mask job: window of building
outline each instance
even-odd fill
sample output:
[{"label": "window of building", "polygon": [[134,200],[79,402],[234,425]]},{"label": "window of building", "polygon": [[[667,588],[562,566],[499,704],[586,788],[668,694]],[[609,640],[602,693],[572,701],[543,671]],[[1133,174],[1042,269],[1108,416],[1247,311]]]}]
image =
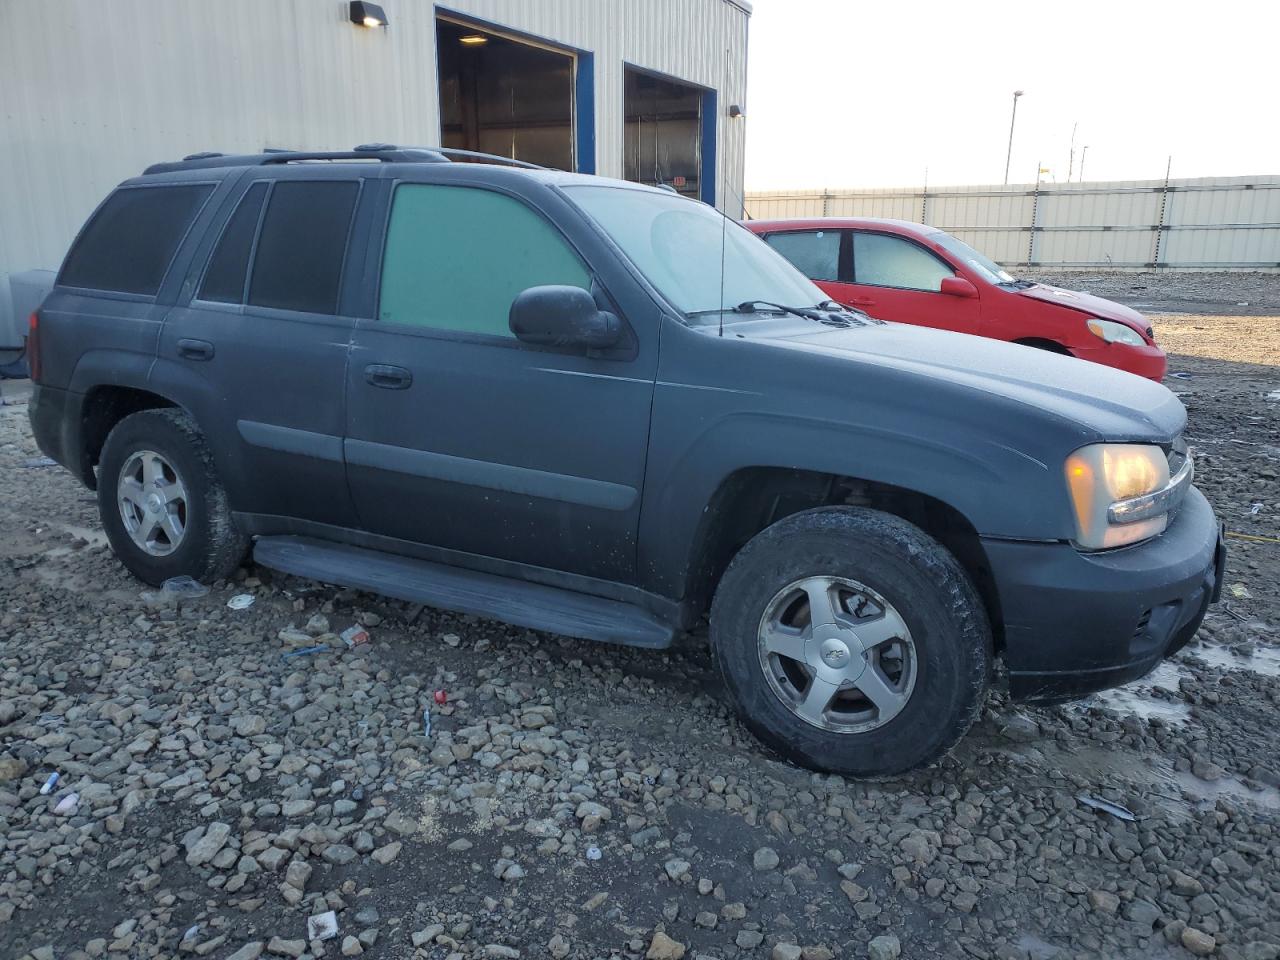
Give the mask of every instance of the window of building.
[{"label": "window of building", "polygon": [[358,184],[351,181],[281,181],[275,183],[266,210],[255,256],[248,303],[257,306],[322,314],[335,314],[350,223],[358,191]]},{"label": "window of building", "polygon": [[518,200],[492,191],[448,186],[405,184],[395,191],[382,269],[379,320],[456,331],[510,337],[509,309],[516,296],[530,287],[545,285],[572,285],[590,289],[591,274],[560,234],[544,219]]},{"label": "window of building", "polygon": [[99,209],[69,252],[59,277],[59,283],[70,286],[150,296],[157,294],[166,271],[191,223],[214,187],[209,184],[122,188],[116,191]]}]

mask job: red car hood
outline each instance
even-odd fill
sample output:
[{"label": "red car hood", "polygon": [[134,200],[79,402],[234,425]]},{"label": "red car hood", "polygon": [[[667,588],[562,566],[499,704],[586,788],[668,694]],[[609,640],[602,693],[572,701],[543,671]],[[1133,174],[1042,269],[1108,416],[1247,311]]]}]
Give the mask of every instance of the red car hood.
[{"label": "red car hood", "polygon": [[1103,319],[1118,321],[1127,324],[1145,336],[1151,323],[1140,313],[1124,305],[1086,293],[1068,290],[1044,284],[1038,284],[1016,292],[1022,295],[1071,309],[1078,310]]}]

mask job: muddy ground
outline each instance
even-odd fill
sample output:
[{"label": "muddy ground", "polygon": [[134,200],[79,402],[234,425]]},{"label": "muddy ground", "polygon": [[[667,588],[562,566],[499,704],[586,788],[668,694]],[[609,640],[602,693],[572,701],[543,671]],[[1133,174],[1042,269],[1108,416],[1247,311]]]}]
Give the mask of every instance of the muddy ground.
[{"label": "muddy ground", "polygon": [[[1274,960],[1280,951],[1280,281],[1256,275],[1084,276],[1057,281],[1143,305],[1172,354],[1170,385],[1187,403],[1200,484],[1232,533],[1226,602],[1213,610],[1195,643],[1144,681],[1079,704],[1042,709],[1011,706],[996,692],[972,734],[938,767],[875,785],[810,774],[769,756],[733,718],[705,651],[694,646],[667,655],[611,648],[402,605],[251,569],[176,609],[155,603],[104,548],[93,496],[61,469],[39,465],[19,384],[0,385],[0,713],[0,958],[342,956],[409,957],[891,958],[1214,957]],[[307,916],[336,910],[338,936],[308,944]],[[332,635],[361,620],[373,642],[350,653]],[[1116,802],[1136,816],[1133,823],[1085,805],[1079,795]],[[47,797],[38,790],[53,769],[62,779]],[[239,593],[255,598],[246,611],[226,606]],[[327,651],[287,658],[282,655],[319,644]]]}]

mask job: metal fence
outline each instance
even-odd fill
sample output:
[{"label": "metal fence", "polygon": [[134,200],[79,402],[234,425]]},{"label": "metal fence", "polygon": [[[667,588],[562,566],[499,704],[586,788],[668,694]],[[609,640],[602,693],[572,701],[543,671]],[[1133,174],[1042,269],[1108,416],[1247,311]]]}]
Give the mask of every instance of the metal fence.
[{"label": "metal fence", "polygon": [[887,217],[931,224],[956,235],[1004,265],[1042,267],[1219,269],[1280,270],[1280,176],[993,186],[848,190],[748,192],[744,201],[749,216],[754,219],[813,217]]}]

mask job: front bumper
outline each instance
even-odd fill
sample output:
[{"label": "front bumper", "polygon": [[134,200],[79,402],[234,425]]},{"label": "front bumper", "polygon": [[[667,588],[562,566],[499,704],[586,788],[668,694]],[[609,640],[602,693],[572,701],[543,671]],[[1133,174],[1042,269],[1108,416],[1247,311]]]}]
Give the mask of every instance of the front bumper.
[{"label": "front bumper", "polygon": [[1219,525],[1205,497],[1193,486],[1165,533],[1144,543],[1107,553],[1084,553],[1067,544],[983,539],[1000,600],[1005,630],[1005,658],[1010,676],[1011,695],[1022,700],[1070,700],[1139,678],[1182,647],[1194,636],[1210,603],[1218,600],[1226,554]]},{"label": "front bumper", "polygon": [[1167,357],[1163,350],[1155,345],[1132,346],[1123,344],[1106,344],[1099,340],[1096,345],[1070,347],[1073,356],[1119,369],[1159,382],[1163,381],[1167,371]]}]

